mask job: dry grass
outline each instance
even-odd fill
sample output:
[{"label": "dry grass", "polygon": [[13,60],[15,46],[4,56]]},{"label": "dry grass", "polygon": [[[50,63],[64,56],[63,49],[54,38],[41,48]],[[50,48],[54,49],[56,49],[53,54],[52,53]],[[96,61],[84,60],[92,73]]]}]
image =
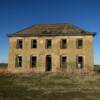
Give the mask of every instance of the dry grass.
[{"label": "dry grass", "polygon": [[99,74],[95,75],[87,75],[83,76],[79,75],[61,74],[49,74],[45,73],[47,74],[38,74],[24,75],[26,74],[20,75],[8,75],[10,74],[5,75],[1,75],[0,78],[0,100],[56,100],[54,99],[61,100],[99,100],[100,96],[100,76]]},{"label": "dry grass", "polygon": [[95,73],[90,75],[82,74],[73,74],[55,73],[45,73],[39,74],[41,73],[35,74],[37,73],[18,74],[11,73],[4,71],[3,70],[0,74],[0,100],[57,100],[55,99],[60,100],[100,100],[100,74],[95,74]]}]

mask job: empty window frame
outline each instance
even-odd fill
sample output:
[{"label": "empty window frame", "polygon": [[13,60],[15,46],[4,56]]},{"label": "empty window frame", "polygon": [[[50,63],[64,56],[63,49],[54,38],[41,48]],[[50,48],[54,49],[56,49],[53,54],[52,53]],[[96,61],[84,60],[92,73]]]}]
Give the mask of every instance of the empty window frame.
[{"label": "empty window frame", "polygon": [[18,39],[17,42],[17,49],[22,49],[23,47],[23,40],[22,39]]},{"label": "empty window frame", "polygon": [[62,69],[66,69],[67,67],[67,56],[62,56],[60,57],[61,61],[60,62],[62,63],[60,64]]},{"label": "empty window frame", "polygon": [[66,39],[62,39],[61,42],[61,48],[63,49],[67,48],[67,40]]},{"label": "empty window frame", "polygon": [[47,39],[46,42],[46,49],[48,49],[52,48],[52,40],[51,39]]},{"label": "empty window frame", "polygon": [[77,48],[79,49],[83,48],[83,39],[77,39]]},{"label": "empty window frame", "polygon": [[31,68],[33,68],[37,66],[37,57],[35,56],[31,56],[31,61],[30,59],[31,63],[30,66],[31,64]]},{"label": "empty window frame", "polygon": [[78,68],[82,69],[84,66],[84,57],[82,56],[78,56],[77,59],[77,68]]},{"label": "empty window frame", "polygon": [[22,56],[16,56],[16,67],[22,67]]},{"label": "empty window frame", "polygon": [[37,48],[37,40],[36,39],[32,39],[31,42],[31,48]]}]

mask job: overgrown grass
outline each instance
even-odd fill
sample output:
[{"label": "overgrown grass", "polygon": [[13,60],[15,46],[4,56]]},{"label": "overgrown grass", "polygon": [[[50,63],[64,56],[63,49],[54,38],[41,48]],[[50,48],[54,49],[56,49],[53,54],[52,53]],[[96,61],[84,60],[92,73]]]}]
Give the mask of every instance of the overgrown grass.
[{"label": "overgrown grass", "polygon": [[[0,100],[100,100],[100,76],[99,74],[95,75],[86,76],[68,75],[64,75],[57,73],[59,74],[41,75],[35,75],[35,74],[30,76],[24,75],[16,76],[15,74],[14,76],[12,75],[7,76],[1,75],[0,78]],[[0,64],[0,68],[7,68],[7,64]],[[95,69],[98,70],[99,70],[100,66],[95,66]]]},{"label": "overgrown grass", "polygon": [[0,76],[0,100],[100,100],[100,75],[90,76],[81,76],[59,75],[52,75],[42,76],[41,78],[41,75],[37,76],[38,75],[29,76],[27,77],[23,75],[24,76]]}]

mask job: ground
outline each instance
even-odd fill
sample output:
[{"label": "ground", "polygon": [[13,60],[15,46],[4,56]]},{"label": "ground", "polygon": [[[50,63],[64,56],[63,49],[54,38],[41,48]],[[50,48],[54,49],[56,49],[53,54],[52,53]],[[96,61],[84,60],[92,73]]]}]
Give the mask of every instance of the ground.
[{"label": "ground", "polygon": [[18,76],[14,75],[0,76],[0,100],[56,100],[54,99],[61,100],[100,100],[100,75],[85,76],[81,75],[83,76],[63,75],[52,74],[48,75],[44,74],[39,75],[41,74],[37,75],[33,75],[29,76],[25,75]]},{"label": "ground", "polygon": [[35,73],[25,74],[20,75],[12,74],[12,75],[8,73],[9,74],[0,74],[0,100],[100,100],[100,74],[85,75],[67,74],[59,73],[53,74],[55,73],[34,74]]}]

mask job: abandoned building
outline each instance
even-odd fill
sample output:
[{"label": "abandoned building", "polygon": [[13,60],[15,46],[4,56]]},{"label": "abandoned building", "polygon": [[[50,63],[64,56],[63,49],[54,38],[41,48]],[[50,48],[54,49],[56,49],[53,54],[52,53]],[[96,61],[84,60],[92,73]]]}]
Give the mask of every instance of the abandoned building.
[{"label": "abandoned building", "polygon": [[63,71],[66,72],[83,70],[84,71],[93,71],[94,60],[93,47],[93,41],[95,34],[94,32],[89,32],[82,29],[74,25],[68,24],[40,24],[38,25],[34,25],[13,34],[10,34],[8,35],[9,39],[9,57],[8,70],[14,72],[27,72],[31,71],[36,72],[59,72]]}]

